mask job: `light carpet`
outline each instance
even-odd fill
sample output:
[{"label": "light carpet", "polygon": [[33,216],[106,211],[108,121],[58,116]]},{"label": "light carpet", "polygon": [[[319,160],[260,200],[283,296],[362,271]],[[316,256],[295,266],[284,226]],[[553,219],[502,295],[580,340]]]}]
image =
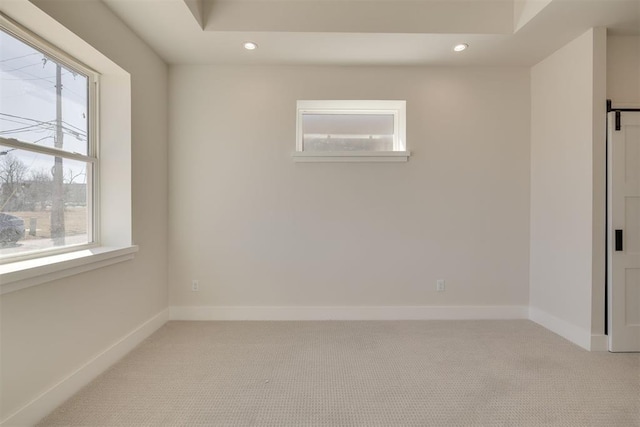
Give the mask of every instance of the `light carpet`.
[{"label": "light carpet", "polygon": [[544,426],[640,426],[640,355],[586,351],[528,320],[495,321],[335,321],[307,322],[169,322],[119,362],[40,422],[40,426]]}]

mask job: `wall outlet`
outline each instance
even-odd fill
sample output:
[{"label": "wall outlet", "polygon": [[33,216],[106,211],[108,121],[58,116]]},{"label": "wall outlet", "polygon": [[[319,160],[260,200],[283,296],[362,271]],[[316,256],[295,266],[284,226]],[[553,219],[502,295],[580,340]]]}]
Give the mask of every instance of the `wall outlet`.
[{"label": "wall outlet", "polygon": [[192,280],[192,291],[196,292],[199,291],[199,281],[197,280]]},{"label": "wall outlet", "polygon": [[436,290],[439,292],[444,292],[445,290],[445,280],[441,279],[438,279],[436,282]]}]

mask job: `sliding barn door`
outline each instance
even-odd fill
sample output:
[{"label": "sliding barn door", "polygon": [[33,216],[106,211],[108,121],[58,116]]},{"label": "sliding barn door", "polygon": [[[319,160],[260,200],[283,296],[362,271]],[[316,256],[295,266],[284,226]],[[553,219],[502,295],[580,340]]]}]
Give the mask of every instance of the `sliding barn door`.
[{"label": "sliding barn door", "polygon": [[609,113],[608,157],[608,252],[609,350],[613,352],[640,352],[640,112],[618,112]]}]

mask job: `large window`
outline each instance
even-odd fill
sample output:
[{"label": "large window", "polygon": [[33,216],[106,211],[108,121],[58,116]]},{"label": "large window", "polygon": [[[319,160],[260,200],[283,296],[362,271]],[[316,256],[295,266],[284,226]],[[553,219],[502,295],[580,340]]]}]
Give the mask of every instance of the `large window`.
[{"label": "large window", "polygon": [[0,262],[27,256],[70,250],[91,244],[96,240],[94,215],[96,211],[94,190],[98,171],[95,100],[97,76],[91,70],[17,26],[3,24],[0,28]]},{"label": "large window", "polygon": [[320,100],[318,101],[297,101],[297,137],[294,158],[298,161],[406,161],[409,154],[406,148],[405,115],[406,101],[344,100]]}]

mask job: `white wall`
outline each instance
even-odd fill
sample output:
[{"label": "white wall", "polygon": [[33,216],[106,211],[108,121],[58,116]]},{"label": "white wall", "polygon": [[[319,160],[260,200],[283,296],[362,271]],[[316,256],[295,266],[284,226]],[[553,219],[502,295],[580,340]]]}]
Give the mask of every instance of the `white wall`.
[{"label": "white wall", "polygon": [[[179,307],[202,306],[234,307],[243,306],[526,306],[528,302],[529,144],[529,82],[528,69],[304,67],[172,66],[170,72],[170,305]],[[413,154],[408,163],[357,164],[351,163],[293,163],[290,156],[295,146],[295,107],[298,99],[407,99],[407,146]],[[435,293],[437,278],[447,279],[447,292]],[[191,292],[191,279],[200,280],[200,292]]]},{"label": "white wall", "polygon": [[607,97],[613,101],[614,107],[631,106],[636,107],[640,106],[640,36],[615,36],[609,35],[607,38]]},{"label": "white wall", "polygon": [[591,348],[592,335],[603,334],[604,323],[604,137],[606,62],[605,52],[606,34],[602,27],[587,32],[533,67],[531,71],[531,199],[530,304],[533,318],[548,327],[584,347]]},{"label": "white wall", "polygon": [[[132,96],[133,240],[140,248],[134,260],[42,285],[3,295],[0,300],[1,316],[1,419],[8,417],[63,380],[138,327],[167,308],[167,136],[167,66],[99,1],[39,1],[35,4],[95,47],[131,74]],[[34,412],[19,419],[30,419]]]}]

